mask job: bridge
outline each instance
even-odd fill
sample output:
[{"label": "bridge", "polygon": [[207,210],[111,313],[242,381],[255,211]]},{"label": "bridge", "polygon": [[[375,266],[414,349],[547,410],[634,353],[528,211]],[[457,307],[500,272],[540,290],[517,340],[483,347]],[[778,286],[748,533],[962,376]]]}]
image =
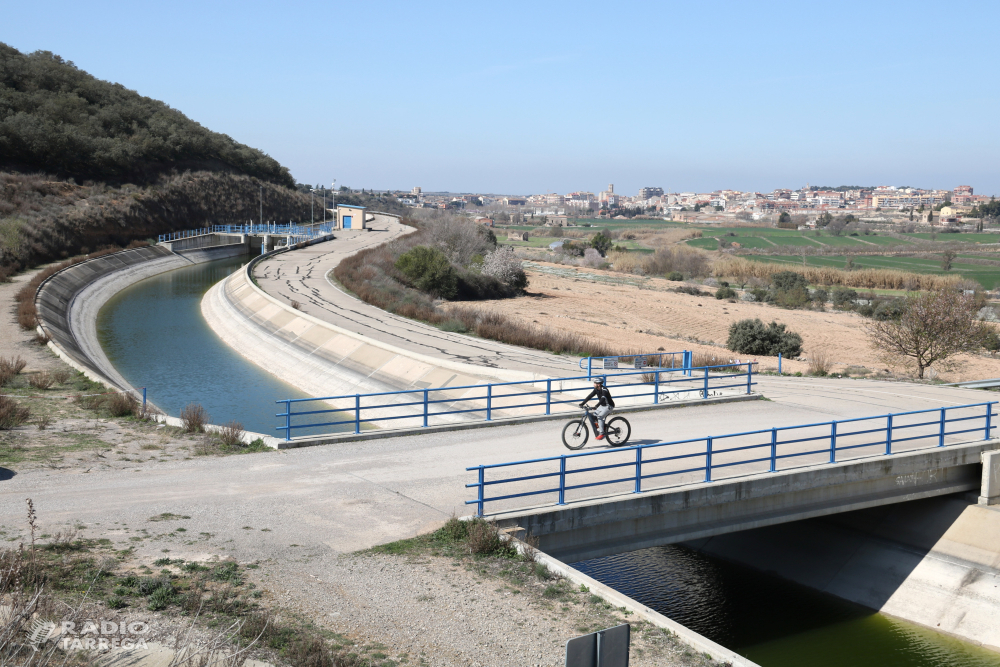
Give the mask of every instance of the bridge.
[{"label": "bridge", "polygon": [[[679,441],[472,467],[476,497],[466,502],[484,516],[536,538],[540,549],[563,561],[572,562],[783,523],[919,499],[978,490],[983,504],[999,501],[1000,453],[1000,439],[994,438],[996,402],[991,402],[712,436]],[[527,502],[533,505],[519,509],[511,505]]]}]

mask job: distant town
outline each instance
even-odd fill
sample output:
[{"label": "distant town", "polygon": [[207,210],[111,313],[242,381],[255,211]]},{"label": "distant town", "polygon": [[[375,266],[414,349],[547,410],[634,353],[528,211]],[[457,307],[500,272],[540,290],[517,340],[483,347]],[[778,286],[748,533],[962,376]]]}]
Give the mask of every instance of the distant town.
[{"label": "distant town", "polygon": [[974,213],[977,206],[991,202],[993,197],[975,194],[972,186],[960,185],[950,189],[926,189],[902,186],[806,186],[799,189],[776,189],[768,193],[731,190],[718,190],[706,193],[688,192],[669,192],[661,187],[643,187],[634,196],[616,192],[613,183],[600,193],[579,191],[562,194],[551,193],[522,196],[487,194],[458,194],[446,192],[423,192],[419,186],[409,191],[387,191],[409,207],[458,209],[481,213],[478,217],[498,224],[519,222],[529,218],[546,217],[545,224],[558,225],[577,218],[608,218],[654,217],[681,221],[718,222],[780,218],[782,213],[797,214],[813,217],[828,212],[836,215],[909,214],[934,210],[942,223],[955,222]]}]

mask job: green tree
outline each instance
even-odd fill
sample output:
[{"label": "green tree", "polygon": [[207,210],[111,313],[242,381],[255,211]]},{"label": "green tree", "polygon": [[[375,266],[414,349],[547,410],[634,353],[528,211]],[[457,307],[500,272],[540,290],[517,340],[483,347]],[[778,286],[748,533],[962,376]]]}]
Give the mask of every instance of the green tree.
[{"label": "green tree", "polygon": [[944,271],[950,271],[952,267],[953,260],[955,259],[956,253],[950,250],[943,252],[942,255],[941,269]]},{"label": "green tree", "polygon": [[594,235],[590,240],[590,246],[599,252],[602,257],[606,255],[607,251],[612,247],[613,240],[602,231]]},{"label": "green tree", "polygon": [[798,334],[786,330],[786,325],[773,322],[766,325],[759,319],[745,319],[734,323],[730,326],[727,347],[732,351],[743,354],[776,356],[780,353],[786,357],[792,358],[801,354],[802,338]]},{"label": "green tree", "polygon": [[418,289],[448,299],[453,298],[457,295],[458,285],[458,275],[445,254],[438,249],[425,246],[416,246],[399,257],[394,266]]}]

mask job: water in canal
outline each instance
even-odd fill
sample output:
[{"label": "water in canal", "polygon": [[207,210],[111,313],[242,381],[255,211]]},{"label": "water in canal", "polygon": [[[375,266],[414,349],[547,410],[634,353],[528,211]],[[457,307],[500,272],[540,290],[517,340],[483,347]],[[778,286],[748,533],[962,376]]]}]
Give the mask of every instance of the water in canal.
[{"label": "water in canal", "polygon": [[200,306],[202,298],[209,288],[245,264],[249,257],[239,257],[185,267],[145,279],[118,293],[100,310],[97,327],[100,342],[109,360],[134,387],[147,387],[148,399],[169,415],[177,416],[188,403],[200,403],[210,413],[212,423],[241,422],[247,431],[277,435],[275,413],[283,411],[273,402],[278,399],[306,397],[302,393],[238,355],[212,331],[202,316]]},{"label": "water in canal", "polygon": [[901,621],[849,602],[751,568],[708,556],[681,545],[669,545],[576,563],[574,567],[706,637],[766,667],[1000,667],[1000,655],[907,622]]}]

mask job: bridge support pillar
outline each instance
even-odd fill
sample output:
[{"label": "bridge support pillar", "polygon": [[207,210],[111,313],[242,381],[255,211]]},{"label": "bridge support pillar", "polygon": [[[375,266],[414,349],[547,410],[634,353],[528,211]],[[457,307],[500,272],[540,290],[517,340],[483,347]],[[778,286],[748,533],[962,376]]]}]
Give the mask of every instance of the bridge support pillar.
[{"label": "bridge support pillar", "polygon": [[995,450],[982,453],[982,480],[981,493],[978,500],[978,504],[983,505],[991,505],[1000,504],[1000,451]]}]

